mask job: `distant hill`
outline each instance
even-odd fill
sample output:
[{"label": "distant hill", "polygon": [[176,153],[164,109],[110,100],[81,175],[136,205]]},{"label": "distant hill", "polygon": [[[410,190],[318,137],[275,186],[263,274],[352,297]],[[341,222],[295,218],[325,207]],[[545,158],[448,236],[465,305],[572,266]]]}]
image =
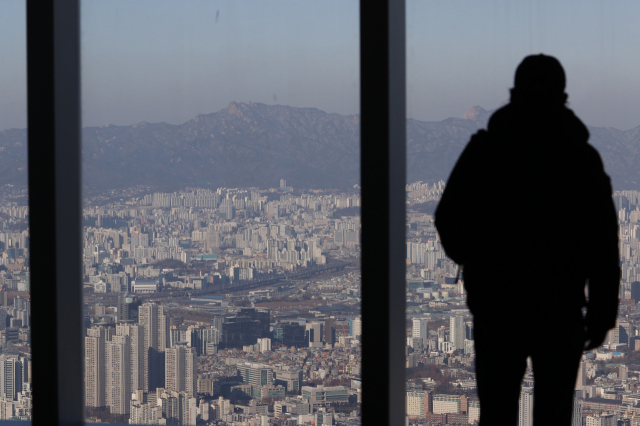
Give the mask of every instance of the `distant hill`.
[{"label": "distant hill", "polygon": [[[151,185],[162,190],[171,190],[191,185],[217,187],[277,187],[282,177],[294,188],[330,188],[349,189],[359,182],[359,156],[360,116],[326,113],[314,108],[296,108],[286,106],[231,102],[228,107],[215,113],[200,115],[181,125],[145,122],[129,126],[108,126],[83,128],[83,178],[85,187],[96,190],[123,188],[138,185]],[[428,122],[407,119],[407,140],[408,182],[446,180],[456,160],[472,133],[485,126],[491,112],[477,106],[472,108],[461,118],[451,118],[436,122]],[[640,126],[627,131],[601,127],[589,127],[592,144],[599,150],[616,189],[640,189]],[[26,129],[9,129],[0,132],[0,185],[8,184],[25,185],[27,181],[26,162]]]}]

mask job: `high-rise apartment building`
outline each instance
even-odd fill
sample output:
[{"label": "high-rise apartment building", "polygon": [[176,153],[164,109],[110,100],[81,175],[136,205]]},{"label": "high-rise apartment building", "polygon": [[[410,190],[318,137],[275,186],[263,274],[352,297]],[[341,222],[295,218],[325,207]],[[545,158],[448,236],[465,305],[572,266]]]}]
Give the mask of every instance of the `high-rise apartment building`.
[{"label": "high-rise apartment building", "polygon": [[450,318],[450,339],[455,349],[460,350],[464,350],[464,341],[466,337],[466,329],[464,319],[462,316],[455,316]]},{"label": "high-rise apartment building", "polygon": [[414,318],[413,320],[412,333],[412,337],[421,339],[421,344],[423,348],[427,347],[428,341],[428,319],[424,318]]},{"label": "high-rise apartment building", "polygon": [[409,419],[424,419],[426,414],[431,412],[432,408],[432,393],[428,391],[408,391],[406,394],[406,413]]},{"label": "high-rise apartment building", "polygon": [[130,294],[125,293],[121,293],[118,297],[117,312],[117,318],[118,322],[127,321],[136,321],[138,318],[138,307],[140,304],[138,297]]},{"label": "high-rise apartment building", "polygon": [[219,333],[222,333],[223,324],[225,320],[225,316],[215,316],[215,317],[211,319],[210,323],[212,328],[213,328],[217,329]]},{"label": "high-rise apartment building", "polygon": [[210,231],[206,233],[206,247],[209,252],[220,247],[220,233],[217,231]]},{"label": "high-rise apartment building", "polygon": [[628,377],[629,371],[629,367],[626,365],[620,365],[619,368],[619,372],[618,376],[620,380],[629,378]]},{"label": "high-rise apartment building", "polygon": [[129,336],[130,354],[130,383],[131,392],[143,389],[144,385],[145,360],[144,353],[145,349],[144,344],[144,327],[137,324],[118,324],[116,327],[116,336]]},{"label": "high-rise apartment building", "polygon": [[260,351],[262,353],[266,352],[271,351],[271,339],[267,338],[262,338],[257,340],[257,345],[259,345]]},{"label": "high-rise apartment building", "polygon": [[640,281],[635,281],[630,284],[631,293],[631,299],[633,299],[636,303],[640,302]]},{"label": "high-rise apartment building", "polygon": [[355,318],[350,321],[350,335],[355,338],[362,335],[362,322],[360,318]]},{"label": "high-rise apartment building", "polygon": [[139,324],[144,327],[144,363],[145,367],[143,389],[146,391],[164,387],[165,383],[164,373],[165,369],[165,364],[164,355],[167,344],[167,322],[163,307],[153,303],[145,303],[139,307]]},{"label": "high-rise apartment building", "polygon": [[470,340],[466,339],[464,341],[464,354],[470,354],[475,353],[475,347],[474,340]]},{"label": "high-rise apartment building", "polygon": [[18,395],[22,391],[23,375],[23,364],[17,355],[0,355],[0,397],[9,400],[16,400]]},{"label": "high-rise apartment building", "polygon": [[114,335],[109,342],[105,342],[106,378],[106,404],[109,408],[111,414],[123,415],[129,413],[130,402],[132,393],[131,384],[131,356],[130,337],[125,335]]},{"label": "high-rise apartment building", "polygon": [[165,389],[178,392],[183,391],[193,397],[197,396],[197,356],[195,348],[187,347],[184,345],[178,345],[173,348],[166,349],[165,354]]},{"label": "high-rise apartment building", "polygon": [[166,420],[166,424],[181,425],[196,425],[197,411],[197,402],[196,398],[183,391],[178,392],[165,389],[159,389],[157,403],[158,407],[162,407],[162,415]]},{"label": "high-rise apartment building", "polygon": [[110,340],[113,330],[106,326],[96,325],[87,330],[87,334],[85,338],[85,400],[86,406],[98,408],[106,406],[106,342]]},{"label": "high-rise apartment building", "polygon": [[[207,350],[207,346],[210,342],[216,346],[220,343],[220,332],[215,328],[205,328],[201,326],[189,326],[185,333],[185,339],[188,343],[189,346],[195,348],[198,356],[208,353]],[[170,346],[174,346],[173,339]],[[171,333],[175,332],[171,329]],[[181,331],[176,329],[175,331]]]}]

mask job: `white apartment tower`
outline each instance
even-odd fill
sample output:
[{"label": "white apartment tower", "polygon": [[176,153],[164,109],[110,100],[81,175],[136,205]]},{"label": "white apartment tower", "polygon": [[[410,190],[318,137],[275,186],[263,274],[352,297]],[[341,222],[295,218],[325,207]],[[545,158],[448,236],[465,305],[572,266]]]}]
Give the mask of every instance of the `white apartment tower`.
[{"label": "white apartment tower", "polygon": [[164,313],[164,308],[154,303],[149,302],[142,304],[139,308],[139,324],[144,327],[144,340],[143,353],[145,369],[144,376],[143,390],[147,392],[156,388],[162,388],[164,385],[164,355],[167,344],[167,338],[168,334],[166,317]]},{"label": "white apartment tower", "polygon": [[137,324],[118,324],[116,327],[116,335],[121,336],[128,336],[130,345],[130,361],[131,365],[130,370],[130,388],[132,392],[143,389],[144,385],[145,360],[144,353],[144,327]]},{"label": "white apartment tower", "polygon": [[106,405],[110,408],[110,413],[120,415],[128,414],[129,410],[132,392],[131,387],[131,357],[130,336],[114,335],[110,341],[106,342]]},{"label": "white apartment tower", "polygon": [[196,349],[187,347],[183,345],[178,345],[173,348],[166,349],[165,356],[165,389],[178,392],[183,391],[193,397],[197,396],[197,356]]},{"label": "white apartment tower", "polygon": [[112,331],[109,327],[99,326],[97,325],[87,330],[87,335],[85,338],[85,400],[86,406],[99,408],[106,406],[106,384],[105,357],[106,343],[111,337]]},{"label": "white apartment tower", "polygon": [[267,338],[260,338],[258,339],[257,340],[257,344],[258,344],[260,348],[260,352],[262,353],[266,352],[271,351],[271,339]]},{"label": "white apartment tower", "polygon": [[428,347],[428,319],[424,318],[413,318],[412,335],[413,338],[420,338],[421,340],[422,347]]},{"label": "white apartment tower", "polygon": [[450,318],[450,339],[455,349],[464,350],[464,341],[466,338],[466,329],[464,319],[462,316],[455,316]]}]

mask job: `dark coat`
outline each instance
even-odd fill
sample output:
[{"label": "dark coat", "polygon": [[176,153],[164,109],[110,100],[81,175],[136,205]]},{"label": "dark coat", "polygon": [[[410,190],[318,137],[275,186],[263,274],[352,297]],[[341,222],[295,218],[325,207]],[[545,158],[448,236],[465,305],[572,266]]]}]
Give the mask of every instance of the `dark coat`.
[{"label": "dark coat", "polygon": [[[435,224],[447,255],[458,264],[464,265],[464,279],[470,309],[474,315],[491,315],[498,312],[515,314],[528,313],[528,317],[552,317],[588,306],[587,323],[609,328],[614,326],[617,313],[619,279],[618,246],[618,222],[612,198],[612,188],[598,152],[587,143],[589,134],[583,123],[566,107],[547,108],[533,105],[525,106],[512,103],[495,112],[489,122],[487,131],[481,130],[471,138],[451,174],[435,215]],[[589,303],[585,301],[584,290],[587,279],[589,283]]]}]

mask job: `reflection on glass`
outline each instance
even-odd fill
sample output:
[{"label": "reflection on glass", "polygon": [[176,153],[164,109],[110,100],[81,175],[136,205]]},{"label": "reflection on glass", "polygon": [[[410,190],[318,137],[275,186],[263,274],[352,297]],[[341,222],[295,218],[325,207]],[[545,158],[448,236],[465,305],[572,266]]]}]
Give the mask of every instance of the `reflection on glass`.
[{"label": "reflection on glass", "polygon": [[[466,305],[464,275],[458,276],[458,267],[446,257],[433,224],[433,214],[455,162],[473,133],[486,126],[493,112],[508,102],[515,68],[525,56],[542,52],[557,57],[562,63],[568,78],[569,107],[588,125],[591,144],[599,151],[612,182],[620,226],[621,284],[618,322],[600,349],[584,353],[576,382],[572,421],[575,425],[624,420],[624,413],[600,402],[605,398],[624,401],[636,388],[631,366],[637,363],[637,303],[640,299],[640,261],[637,255],[640,213],[640,188],[632,145],[637,144],[640,109],[629,90],[637,90],[636,60],[627,54],[628,48],[640,38],[640,30],[630,17],[638,13],[638,5],[630,2],[616,4],[617,8],[603,8],[599,2],[507,2],[501,5],[483,2],[461,9],[443,1],[409,1],[407,5],[407,153],[407,375],[406,408],[410,425],[429,422],[472,424],[479,420],[481,410],[476,391],[473,319]],[[533,372],[529,365],[523,378],[519,404],[519,425],[532,425]],[[510,271],[496,252],[493,268],[497,277]],[[509,357],[509,338],[527,338],[523,336],[504,336],[506,347],[496,347],[497,356]],[[499,182],[486,182],[486,191],[499,191]],[[491,230],[486,228],[486,238],[491,239]],[[570,215],[565,226],[572,227]],[[504,322],[515,320],[505,316]]]},{"label": "reflection on glass", "polygon": [[24,1],[0,3],[0,55],[0,112],[0,209],[0,406],[0,420],[31,420],[32,411],[31,336],[30,266],[29,261],[29,216],[27,176],[26,87],[26,18]]},{"label": "reflection on glass", "polygon": [[360,415],[360,251],[358,2],[317,5],[292,2],[235,4],[151,2],[84,2],[82,9],[83,134],[85,349],[86,418],[95,421],[147,424],[273,424],[359,424]]}]

